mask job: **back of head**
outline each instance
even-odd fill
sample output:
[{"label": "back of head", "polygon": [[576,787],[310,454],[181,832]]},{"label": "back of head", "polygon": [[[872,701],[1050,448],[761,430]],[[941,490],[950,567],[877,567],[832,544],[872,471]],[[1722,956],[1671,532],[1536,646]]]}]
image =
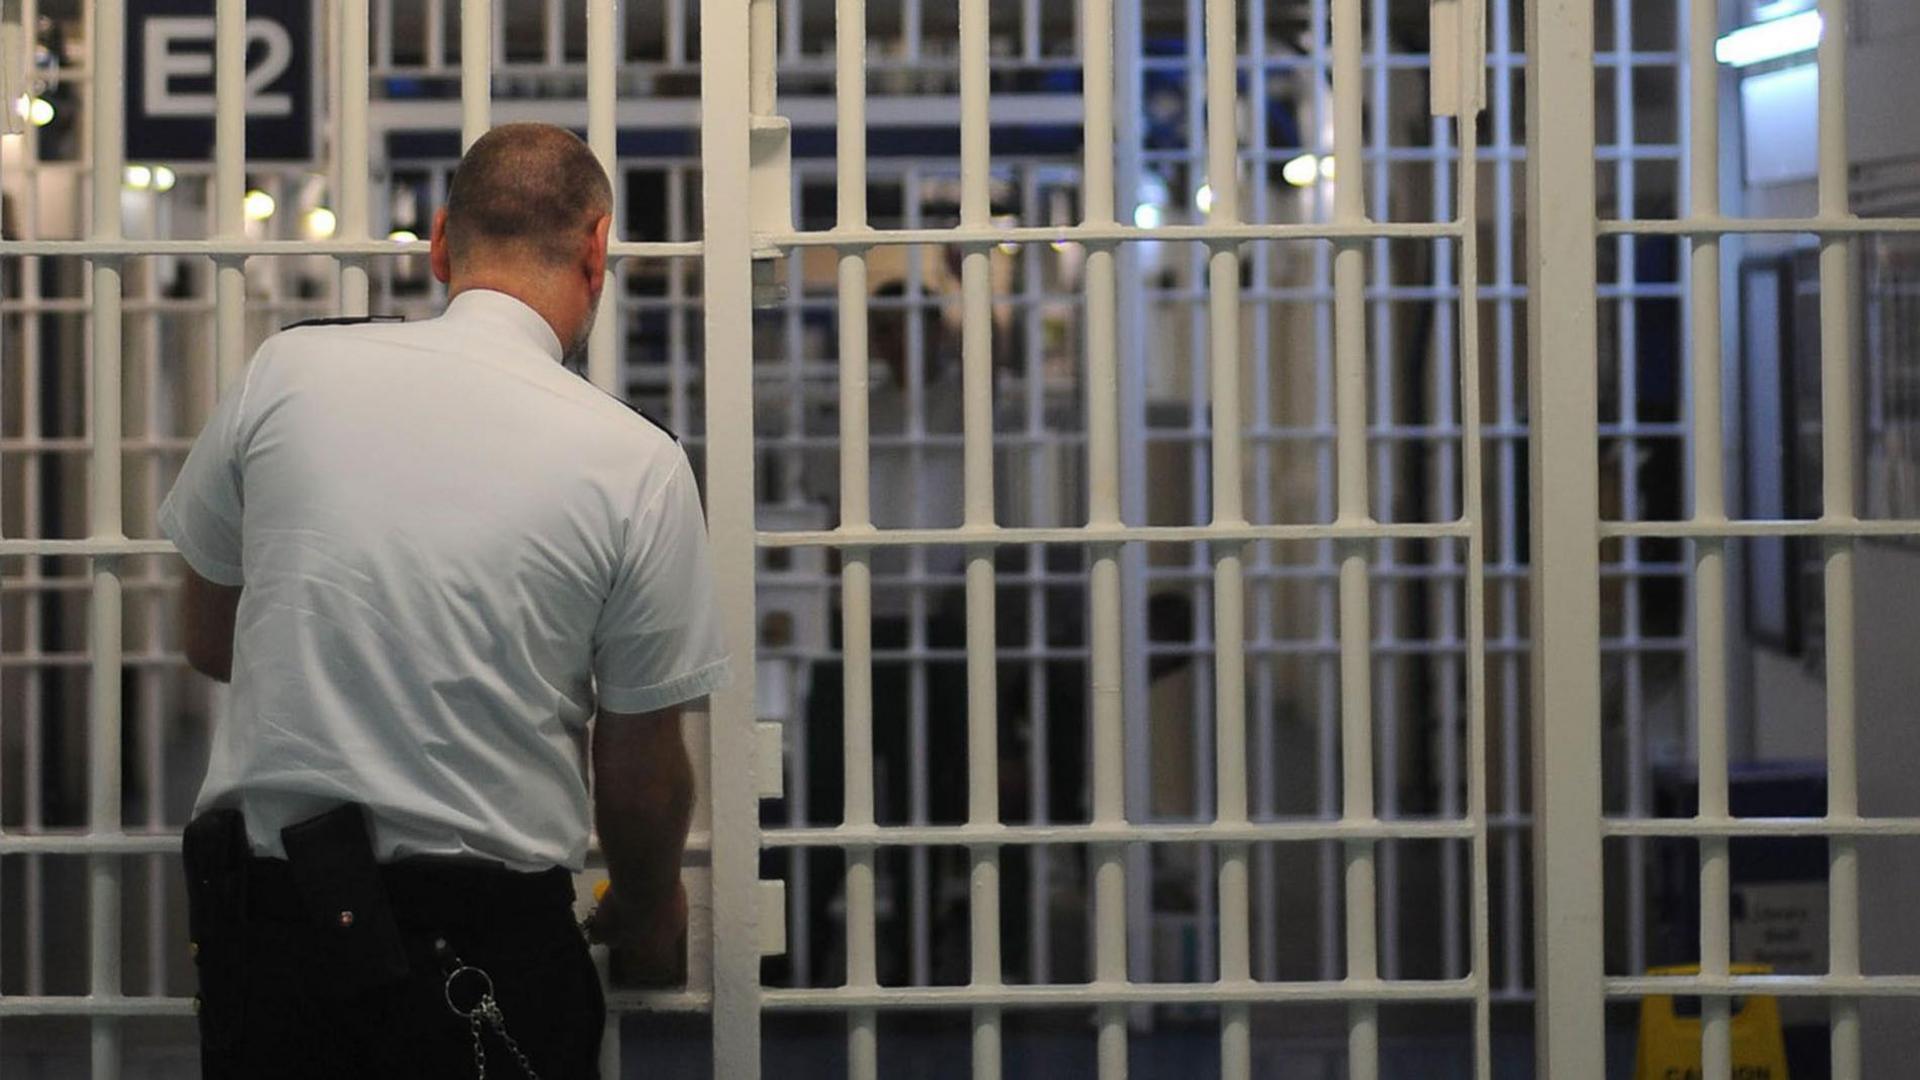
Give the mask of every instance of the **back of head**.
[{"label": "back of head", "polygon": [[446,207],[446,242],[456,273],[480,262],[507,260],[557,267],[577,257],[598,220],[611,211],[612,193],[606,173],[587,145],[568,130],[548,124],[514,123],[493,128],[470,146],[453,175]]}]

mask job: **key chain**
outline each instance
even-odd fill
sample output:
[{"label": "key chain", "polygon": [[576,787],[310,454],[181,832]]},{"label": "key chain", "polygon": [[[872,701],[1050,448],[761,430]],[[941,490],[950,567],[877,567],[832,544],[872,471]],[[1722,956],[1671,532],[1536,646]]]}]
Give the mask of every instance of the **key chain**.
[{"label": "key chain", "polygon": [[[435,950],[449,970],[442,991],[450,1011],[467,1022],[472,1036],[477,1080],[486,1080],[488,1074],[483,1032],[490,1028],[514,1058],[527,1080],[539,1080],[539,1076],[526,1055],[508,1032],[504,1015],[494,995],[494,985],[490,975],[482,969],[467,964],[453,953],[444,938],[435,942]],[[462,1009],[456,999],[456,987],[464,978],[478,993],[471,1008]]]}]

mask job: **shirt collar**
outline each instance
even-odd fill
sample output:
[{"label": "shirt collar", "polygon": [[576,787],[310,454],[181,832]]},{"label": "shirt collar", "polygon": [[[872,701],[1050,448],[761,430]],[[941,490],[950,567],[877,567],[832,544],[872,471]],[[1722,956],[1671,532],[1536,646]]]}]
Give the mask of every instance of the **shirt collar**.
[{"label": "shirt collar", "polygon": [[480,321],[514,335],[542,351],[556,363],[564,358],[564,347],[546,319],[524,302],[506,293],[489,289],[473,288],[462,291],[451,300],[446,309],[446,315],[461,320]]}]

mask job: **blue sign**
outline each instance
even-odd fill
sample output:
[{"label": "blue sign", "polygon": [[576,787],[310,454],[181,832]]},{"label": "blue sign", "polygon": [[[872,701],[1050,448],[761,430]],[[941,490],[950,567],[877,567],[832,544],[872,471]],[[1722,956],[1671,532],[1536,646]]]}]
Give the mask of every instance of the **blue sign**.
[{"label": "blue sign", "polygon": [[[129,0],[126,13],[125,139],[127,160],[147,162],[212,161],[214,146],[215,18],[213,0]],[[246,5],[245,39],[246,157],[253,162],[308,162],[317,159],[318,51],[314,35],[316,0],[250,0]]]}]

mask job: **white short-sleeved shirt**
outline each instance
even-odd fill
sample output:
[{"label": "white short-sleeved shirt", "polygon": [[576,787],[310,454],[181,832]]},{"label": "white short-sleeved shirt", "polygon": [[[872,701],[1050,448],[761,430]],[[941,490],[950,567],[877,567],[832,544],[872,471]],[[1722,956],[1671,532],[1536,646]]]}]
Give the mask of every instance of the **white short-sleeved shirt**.
[{"label": "white short-sleeved shirt", "polygon": [[433,321],[300,327],[270,338],[202,432],[160,514],[160,526],[200,576],[243,589],[237,614],[229,714],[216,733],[198,809],[227,805],[244,810],[256,854],[281,856],[280,828],[350,800],[369,806],[377,858],[449,855],[494,859],[520,870],[583,866],[590,825],[584,730],[596,706],[622,714],[656,710],[703,696],[724,684],[728,663],[713,601],[704,520],[687,456],[668,433],[561,366],[562,346],[540,314],[503,292],[467,290]]}]

